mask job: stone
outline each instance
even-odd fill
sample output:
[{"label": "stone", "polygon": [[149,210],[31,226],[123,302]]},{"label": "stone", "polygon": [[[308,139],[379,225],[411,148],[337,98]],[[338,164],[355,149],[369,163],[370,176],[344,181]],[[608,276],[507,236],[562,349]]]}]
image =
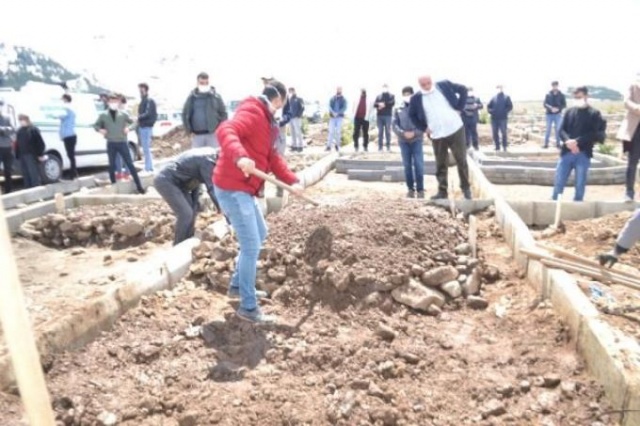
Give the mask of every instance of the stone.
[{"label": "stone", "polygon": [[472,251],[472,246],[468,243],[463,243],[455,247],[454,252],[458,255],[470,255]]},{"label": "stone", "polygon": [[415,277],[421,277],[425,272],[425,268],[419,265],[415,264],[411,266],[411,275]]},{"label": "stone", "polygon": [[72,256],[76,256],[81,255],[85,253],[85,250],[84,250],[80,248],[74,248],[73,250],[72,248],[71,254]]},{"label": "stone", "polygon": [[211,255],[212,258],[217,261],[221,262],[225,262],[234,258],[235,254],[233,250],[226,249],[226,248],[218,246],[215,246]]},{"label": "stone", "polygon": [[487,265],[484,269],[483,273],[483,277],[487,283],[493,283],[499,280],[500,278],[500,272],[498,268],[494,266],[490,265]]},{"label": "stone", "polygon": [[279,284],[283,284],[286,279],[287,275],[285,269],[280,267],[276,267],[278,268],[272,268],[268,270],[267,275],[269,279]]},{"label": "stone", "polygon": [[441,313],[442,315],[442,309],[439,307],[435,305],[430,305],[427,310],[427,314],[431,316],[438,317]]},{"label": "stone", "polygon": [[410,280],[408,284],[404,285],[393,290],[391,294],[393,298],[397,302],[417,310],[425,311],[425,313],[432,304],[440,307],[445,304],[445,296],[435,290],[424,287],[414,280]]},{"label": "stone", "polygon": [[558,393],[551,391],[545,391],[540,393],[537,398],[537,402],[541,409],[542,414],[548,414],[554,411],[555,408],[559,401],[560,397]]},{"label": "stone", "polygon": [[465,296],[477,295],[480,293],[481,285],[481,276],[480,272],[478,268],[473,270],[470,276],[467,277],[466,281],[463,285],[462,289]]},{"label": "stone", "polygon": [[454,299],[458,298],[463,295],[462,294],[462,288],[459,282],[457,281],[451,281],[446,283],[441,287],[442,291],[449,295],[450,297]]},{"label": "stone", "polygon": [[196,247],[192,249],[192,254],[196,259],[209,258],[216,246],[215,244],[209,241],[203,241]]},{"label": "stone", "polygon": [[562,382],[561,385],[561,391],[562,395],[571,399],[575,394],[577,390],[577,386],[575,382]]},{"label": "stone", "polygon": [[117,424],[117,417],[115,414],[108,412],[104,411],[106,412],[103,412],[97,416],[97,422],[99,426],[113,426]]},{"label": "stone", "polygon": [[398,410],[392,407],[379,407],[374,409],[369,413],[371,421],[377,424],[381,424],[385,426],[394,426],[398,424],[399,414]]},{"label": "stone", "polygon": [[554,374],[550,374],[545,376],[544,375],[544,380],[543,387],[548,388],[554,388],[561,384],[561,379],[558,375]]},{"label": "stone", "polygon": [[113,231],[118,234],[128,237],[134,237],[141,234],[144,230],[144,226],[142,221],[138,219],[128,219],[123,222],[113,226]]},{"label": "stone", "polygon": [[468,279],[468,276],[462,273],[461,274],[457,280],[461,285],[463,285],[465,284],[467,279]]},{"label": "stone", "polygon": [[367,394],[374,397],[378,398],[383,399],[385,398],[385,394],[381,389],[380,387],[376,385],[373,381],[370,381],[368,389]]},{"label": "stone", "polygon": [[487,308],[489,304],[487,300],[483,298],[476,296],[469,296],[467,299],[467,306],[472,309],[477,310],[483,310]]},{"label": "stone", "polygon": [[393,329],[387,325],[383,323],[379,324],[376,330],[376,335],[386,341],[393,341],[397,336],[397,332]]},{"label": "stone", "polygon": [[500,416],[506,414],[506,409],[503,403],[496,399],[490,399],[482,409],[482,416],[484,419],[495,416]]},{"label": "stone", "polygon": [[469,257],[467,256],[458,256],[458,257],[456,260],[456,264],[459,266],[463,266],[466,268],[468,267]]},{"label": "stone", "polygon": [[197,426],[199,417],[197,413],[188,412],[188,413],[183,414],[179,417],[178,421],[178,425],[181,426]]},{"label": "stone", "polygon": [[522,380],[519,385],[521,392],[525,393],[529,392],[531,388],[531,384],[529,381],[525,380]]},{"label": "stone", "polygon": [[505,398],[508,398],[512,396],[514,392],[514,387],[508,384],[507,385],[503,385],[498,387],[496,390],[498,394]]},{"label": "stone", "polygon": [[346,274],[339,279],[333,282],[336,289],[340,292],[343,292],[347,290],[350,286],[353,279],[353,273],[348,273],[350,274]]},{"label": "stone", "polygon": [[425,272],[421,278],[423,284],[430,287],[437,287],[450,281],[458,279],[459,273],[454,266],[442,266],[442,267],[438,267]]}]

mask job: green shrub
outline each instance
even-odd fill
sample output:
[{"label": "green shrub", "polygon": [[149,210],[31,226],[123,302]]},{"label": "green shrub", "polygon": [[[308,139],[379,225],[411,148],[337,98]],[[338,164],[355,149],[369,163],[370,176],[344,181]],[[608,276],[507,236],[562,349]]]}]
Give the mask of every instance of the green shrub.
[{"label": "green shrub", "polygon": [[489,115],[488,111],[484,110],[482,110],[479,115],[479,123],[482,124],[488,124],[489,122]]},{"label": "green shrub", "polygon": [[330,119],[330,115],[327,111],[322,117],[322,122],[324,123],[328,123]]},{"label": "green shrub", "polygon": [[597,149],[600,154],[607,155],[614,155],[615,147],[614,145],[606,143],[602,144],[599,144]]},{"label": "green shrub", "polygon": [[343,122],[341,138],[341,146],[344,146],[349,144],[352,143],[353,139],[354,125],[352,120],[348,120],[346,118]]},{"label": "green shrub", "polygon": [[307,135],[308,134],[309,126],[309,122],[308,118],[304,117],[303,116],[302,123],[302,133],[303,135]]}]

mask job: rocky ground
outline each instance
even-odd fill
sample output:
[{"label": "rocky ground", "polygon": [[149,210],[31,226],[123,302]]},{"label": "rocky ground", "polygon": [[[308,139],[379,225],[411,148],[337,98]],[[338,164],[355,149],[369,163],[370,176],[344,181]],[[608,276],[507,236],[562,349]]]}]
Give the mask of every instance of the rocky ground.
[{"label": "rocky ground", "polygon": [[[543,238],[544,232],[539,235],[543,241],[571,251],[588,258],[595,259],[598,253],[609,251],[613,248],[619,233],[633,213],[627,211],[587,220],[563,222],[562,233],[550,233],[549,238]],[[616,327],[633,337],[640,338],[640,307],[638,303],[640,292],[620,285],[606,285],[589,278],[583,277],[578,282],[585,294],[590,297],[598,309],[605,314],[605,318]],[[637,244],[626,254],[620,257],[620,262],[617,267],[640,277],[640,248]]]},{"label": "rocky ground", "polygon": [[[271,234],[261,260],[261,285],[274,290],[274,298],[262,302],[266,311],[278,315],[278,325],[254,326],[234,318],[235,303],[219,293],[228,281],[229,260],[235,255],[235,246],[212,238],[195,253],[199,260],[190,277],[174,289],[144,299],[139,307],[124,315],[111,332],[77,352],[58,355],[48,367],[47,378],[59,422],[66,425],[227,425],[250,424],[279,425],[467,425],[614,425],[601,389],[588,378],[568,339],[568,330],[526,285],[489,213],[480,220],[478,261],[468,257],[466,224],[442,211],[398,199],[393,203],[368,193],[365,200],[311,209],[295,204],[269,219]],[[10,426],[20,424],[21,411],[17,395],[0,395],[0,423]],[[479,276],[481,297],[471,295],[460,275]],[[452,287],[439,285],[446,278]]]}]

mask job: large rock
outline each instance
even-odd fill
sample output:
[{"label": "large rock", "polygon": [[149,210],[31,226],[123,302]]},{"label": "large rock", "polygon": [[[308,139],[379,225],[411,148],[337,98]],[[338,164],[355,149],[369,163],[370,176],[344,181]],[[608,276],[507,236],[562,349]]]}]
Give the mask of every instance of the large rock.
[{"label": "large rock", "polygon": [[408,284],[399,287],[392,291],[391,295],[397,302],[418,310],[427,312],[430,306],[433,305],[440,307],[445,304],[445,299],[444,295],[437,291],[423,286],[414,280],[410,280]]},{"label": "large rock", "polygon": [[446,283],[441,287],[442,291],[449,295],[450,297],[454,299],[458,298],[463,295],[462,294],[462,288],[459,282],[457,281],[451,281],[447,283]]},{"label": "large rock", "polygon": [[113,226],[113,231],[121,235],[128,237],[134,237],[140,234],[144,231],[144,226],[142,221],[137,219],[129,219],[121,223],[117,224]]},{"label": "large rock", "polygon": [[442,285],[448,282],[453,281],[457,279],[459,275],[459,271],[452,266],[448,265],[432,269],[424,273],[421,278],[423,284],[430,287],[437,287]]},{"label": "large rock", "polygon": [[476,295],[480,293],[481,285],[481,273],[479,268],[475,268],[470,276],[466,280],[462,287],[463,288],[463,292],[465,296]]}]

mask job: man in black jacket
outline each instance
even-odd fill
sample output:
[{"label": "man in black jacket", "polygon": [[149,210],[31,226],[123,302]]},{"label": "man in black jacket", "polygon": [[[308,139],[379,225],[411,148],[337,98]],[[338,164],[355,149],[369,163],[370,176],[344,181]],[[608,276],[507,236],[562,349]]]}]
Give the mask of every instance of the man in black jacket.
[{"label": "man in black jacket", "polygon": [[394,95],[390,93],[387,85],[385,84],[380,95],[378,95],[375,101],[375,107],[377,111],[378,143],[379,152],[382,152],[383,148],[383,137],[386,137],[386,147],[387,151],[390,151],[391,136],[392,114],[395,103],[395,99]]},{"label": "man in black jacket", "polygon": [[548,148],[551,132],[551,128],[555,126],[556,147],[561,148],[560,135],[560,130],[562,119],[562,112],[566,107],[566,100],[564,94],[559,89],[559,83],[555,80],[552,84],[552,89],[545,97],[544,106],[546,113],[546,130],[544,148]]},{"label": "man in black jacket", "polygon": [[605,138],[606,124],[599,111],[589,105],[588,100],[588,89],[584,86],[575,89],[573,102],[574,106],[566,111],[563,120],[560,135],[563,144],[561,148],[561,155],[557,165],[553,195],[553,201],[557,199],[563,192],[571,173],[575,168],[575,192],[574,201],[583,201],[590,163],[593,153],[593,147],[596,142],[602,143]]},{"label": "man in black jacket", "polygon": [[204,184],[208,193],[217,209],[220,210],[214,192],[212,177],[217,157],[216,149],[209,147],[191,149],[183,153],[164,167],[157,175],[154,181],[155,188],[169,205],[176,216],[174,246],[195,235],[195,223],[199,208],[198,201],[200,194],[200,185]]},{"label": "man in black jacket", "polygon": [[304,102],[302,98],[298,97],[294,88],[289,88],[289,95],[290,93],[289,102],[290,126],[292,141],[292,151],[297,152],[302,152],[304,147],[302,128],[302,119],[304,111]]},{"label": "man in black jacket", "polygon": [[4,177],[3,191],[6,194],[12,191],[13,154],[12,144],[15,131],[8,117],[3,117],[2,110],[4,104],[2,100],[0,100],[0,161],[3,167]]},{"label": "man in black jacket", "polygon": [[188,135],[192,135],[192,148],[208,146],[218,148],[218,143],[215,137],[215,131],[220,124],[227,119],[228,114],[223,100],[214,87],[209,85],[209,77],[207,73],[202,72],[197,77],[197,87],[189,95],[184,105],[182,116],[183,126]]},{"label": "man in black jacket", "polygon": [[157,110],[155,101],[148,97],[149,87],[145,82],[138,85],[140,93],[141,99],[138,109],[138,117],[137,122],[140,140],[144,153],[145,171],[149,172],[153,171],[153,165],[151,153],[151,144],[153,131],[153,127],[157,119]]}]

